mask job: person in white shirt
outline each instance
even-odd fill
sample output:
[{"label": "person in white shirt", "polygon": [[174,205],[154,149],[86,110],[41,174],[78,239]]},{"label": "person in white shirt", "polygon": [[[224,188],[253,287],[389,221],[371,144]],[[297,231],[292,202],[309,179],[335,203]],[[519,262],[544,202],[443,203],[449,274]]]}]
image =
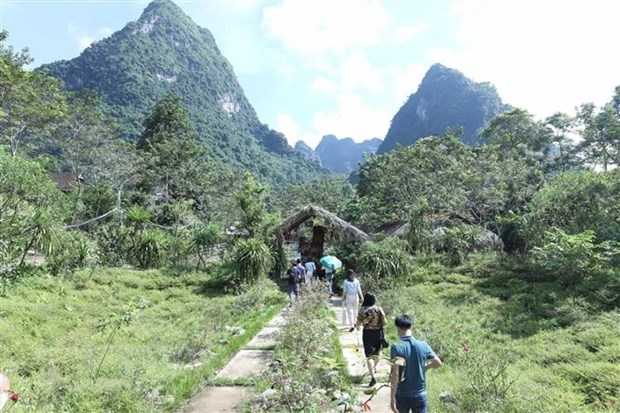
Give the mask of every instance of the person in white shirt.
[{"label": "person in white shirt", "polygon": [[314,274],[316,270],[316,266],[314,262],[309,258],[308,258],[304,265],[306,272],[306,283],[311,283],[313,280]]},{"label": "person in white shirt", "polygon": [[349,324],[351,327],[348,332],[354,332],[356,324],[359,304],[363,299],[363,296],[360,283],[356,278],[355,270],[349,269],[347,272],[347,278],[343,284],[343,295],[342,299],[345,309],[343,313],[343,324]]}]

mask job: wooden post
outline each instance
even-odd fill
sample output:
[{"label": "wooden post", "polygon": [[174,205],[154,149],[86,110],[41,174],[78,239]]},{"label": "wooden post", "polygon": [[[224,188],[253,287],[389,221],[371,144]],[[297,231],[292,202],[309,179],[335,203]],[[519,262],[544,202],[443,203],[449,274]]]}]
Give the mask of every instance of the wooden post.
[{"label": "wooden post", "polygon": [[313,226],[313,234],[311,244],[311,257],[317,264],[319,260],[323,255],[325,235],[327,229],[322,226]]}]

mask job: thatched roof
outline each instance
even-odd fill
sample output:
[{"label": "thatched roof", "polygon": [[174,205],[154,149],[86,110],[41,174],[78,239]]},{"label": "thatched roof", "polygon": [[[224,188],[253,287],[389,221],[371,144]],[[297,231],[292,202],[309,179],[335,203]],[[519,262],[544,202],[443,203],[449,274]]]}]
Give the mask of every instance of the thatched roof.
[{"label": "thatched roof", "polygon": [[312,218],[316,218],[325,222],[326,226],[337,232],[342,239],[355,242],[360,244],[368,240],[369,236],[361,230],[343,220],[334,214],[321,207],[313,205],[308,205],[284,219],[280,225],[276,229],[276,234],[281,235],[297,228],[306,221]]},{"label": "thatched roof", "polygon": [[[498,235],[487,229],[480,228],[480,233],[470,238],[469,241],[471,250],[481,251],[485,250],[500,251],[504,249],[504,244],[502,240]],[[446,227],[437,227],[432,232],[432,238],[436,249],[441,249]],[[392,236],[402,238],[406,237],[409,230],[409,223],[405,223],[396,228],[385,232]]]},{"label": "thatched roof", "polygon": [[69,191],[79,186],[86,185],[86,181],[82,174],[77,175],[72,172],[63,172],[59,173],[53,173],[48,176],[57,186],[61,191]]}]

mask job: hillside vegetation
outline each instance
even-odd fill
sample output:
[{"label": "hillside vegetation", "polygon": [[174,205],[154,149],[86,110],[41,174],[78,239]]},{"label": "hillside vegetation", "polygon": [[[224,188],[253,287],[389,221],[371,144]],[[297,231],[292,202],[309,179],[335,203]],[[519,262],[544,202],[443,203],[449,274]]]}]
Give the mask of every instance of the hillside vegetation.
[{"label": "hillside vegetation", "polygon": [[[266,132],[240,94],[217,107],[223,92],[240,93],[233,78],[216,77],[207,85],[220,95],[189,96],[183,88],[199,80],[182,77],[173,64],[131,79],[107,89],[66,91],[62,82],[38,70],[27,70],[31,57],[6,46],[7,32],[0,32],[0,368],[11,377],[12,389],[22,397],[8,406],[16,411],[127,412],[173,411],[192,395],[285,301],[274,284],[297,251],[299,239],[309,240],[317,227],[325,227],[326,250],[361,275],[364,290],[375,290],[388,313],[411,312],[417,321],[416,335],[427,340],[445,361],[445,367],[428,375],[432,410],[458,412],[619,412],[620,288],[620,86],[602,107],[586,102],[572,115],[559,113],[539,121],[522,108],[489,115],[476,146],[466,144],[459,130],[431,131],[411,145],[366,158],[355,187],[342,176],[323,176],[315,162],[301,160],[277,133],[255,134],[254,127]],[[275,351],[286,366],[261,378],[259,390],[272,389],[273,403],[254,403],[251,411],[293,411],[298,401],[305,412],[323,412],[335,404],[325,386],[336,386],[354,400],[331,325],[305,325],[329,318],[320,286],[296,310],[307,309],[308,319],[298,312]],[[80,59],[96,66],[93,56],[113,44],[139,46],[146,57],[174,49],[192,60],[196,53],[219,55],[208,33],[190,25],[169,0],[149,4],[142,19],[85,52]],[[282,219],[306,204],[318,204],[370,234],[362,245],[344,241],[343,224],[328,214],[299,223],[297,228],[281,230]],[[123,119],[125,93],[144,94],[141,83],[164,86]],[[72,82],[94,80],[79,73],[84,68],[76,61],[57,64]],[[139,62],[118,54],[106,56],[135,75]],[[163,28],[169,29],[178,46],[161,43]],[[296,347],[295,334],[301,334],[312,354]],[[206,50],[196,51],[185,44],[199,38]],[[214,70],[228,71],[227,62],[217,59]],[[245,331],[232,337],[226,326],[242,327]],[[311,396],[294,397],[301,388]],[[223,108],[240,108],[224,115]]]}]

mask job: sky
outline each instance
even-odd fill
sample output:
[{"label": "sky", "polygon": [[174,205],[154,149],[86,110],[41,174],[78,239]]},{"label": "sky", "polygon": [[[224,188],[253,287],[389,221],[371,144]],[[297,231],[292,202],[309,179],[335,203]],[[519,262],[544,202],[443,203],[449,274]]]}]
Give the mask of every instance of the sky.
[{"label": "sky", "polygon": [[[361,141],[374,137],[384,138],[392,118],[410,95],[415,92],[428,68],[436,62],[457,69],[476,82],[488,81],[495,85],[504,102],[526,109],[540,120],[559,111],[574,114],[575,107],[588,101],[600,105],[610,100],[615,86],[620,85],[620,60],[617,56],[616,20],[620,13],[620,2],[601,0],[578,1],[532,0],[214,0],[174,0],[196,23],[212,32],[223,54],[231,63],[242,87],[262,122],[285,134],[290,144],[302,139],[314,148],[323,135],[329,134]],[[10,31],[8,43],[18,49],[28,47],[35,62],[32,66],[75,57],[93,42],[106,37],[138,18],[149,1],[139,0],[0,0],[0,28]]]}]

